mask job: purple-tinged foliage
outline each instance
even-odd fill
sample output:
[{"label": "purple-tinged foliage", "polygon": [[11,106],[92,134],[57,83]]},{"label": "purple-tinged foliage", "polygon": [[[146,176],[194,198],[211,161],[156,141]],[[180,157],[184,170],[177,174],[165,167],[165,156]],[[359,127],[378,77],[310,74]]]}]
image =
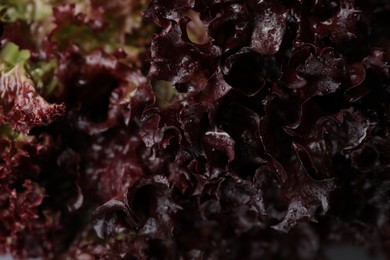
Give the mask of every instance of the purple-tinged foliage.
[{"label": "purple-tinged foliage", "polygon": [[[390,47],[389,6],[386,1],[351,0],[285,1],[204,0],[98,1],[92,0],[69,4],[68,1],[0,4],[1,39],[0,124],[0,251],[21,258],[38,257],[56,259],[325,259],[328,246],[346,243],[363,247],[390,258],[390,86],[389,71]],[[34,15],[27,13],[38,3],[41,9]]]}]

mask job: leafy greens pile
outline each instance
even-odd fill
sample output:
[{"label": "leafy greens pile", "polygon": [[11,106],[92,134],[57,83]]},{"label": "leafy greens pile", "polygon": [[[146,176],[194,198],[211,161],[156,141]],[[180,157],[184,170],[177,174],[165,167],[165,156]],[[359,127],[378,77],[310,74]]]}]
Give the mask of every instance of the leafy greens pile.
[{"label": "leafy greens pile", "polygon": [[0,6],[0,253],[9,253],[18,258],[39,257],[50,259],[323,259],[328,246],[346,243],[361,246],[390,258],[390,86],[389,71],[390,49],[390,3],[386,0],[259,0],[71,0],[2,0]]}]

